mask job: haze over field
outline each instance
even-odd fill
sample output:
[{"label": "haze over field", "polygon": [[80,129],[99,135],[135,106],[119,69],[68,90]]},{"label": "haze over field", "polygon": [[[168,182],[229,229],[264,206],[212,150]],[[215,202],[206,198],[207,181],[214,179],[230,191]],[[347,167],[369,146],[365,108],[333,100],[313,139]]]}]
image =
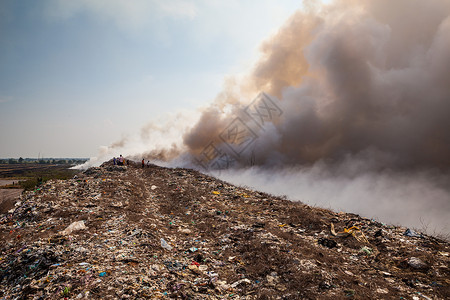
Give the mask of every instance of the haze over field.
[{"label": "haze over field", "polygon": [[[102,147],[97,155],[86,166],[95,165],[120,154],[139,160],[144,157],[165,165],[192,167],[208,171],[234,183],[244,184],[311,204],[354,212],[386,222],[426,229],[430,232],[449,234],[450,196],[449,180],[450,158],[450,84],[450,2],[445,0],[401,0],[397,1],[339,0],[324,4],[319,1],[305,1],[298,10],[293,9],[283,25],[263,40],[259,48],[259,55],[252,66],[225,77],[222,89],[215,87],[214,95],[204,101],[194,101],[189,105],[147,123],[140,128],[113,139],[114,143]],[[115,121],[131,110],[120,105],[108,113]],[[165,90],[169,93],[186,90],[184,85],[174,81]],[[196,88],[210,89],[212,85],[206,80],[195,80]],[[258,17],[259,5],[247,21]],[[202,2],[186,2],[198,7]],[[194,8],[192,18],[197,17]],[[197,69],[195,63],[189,68]]]}]

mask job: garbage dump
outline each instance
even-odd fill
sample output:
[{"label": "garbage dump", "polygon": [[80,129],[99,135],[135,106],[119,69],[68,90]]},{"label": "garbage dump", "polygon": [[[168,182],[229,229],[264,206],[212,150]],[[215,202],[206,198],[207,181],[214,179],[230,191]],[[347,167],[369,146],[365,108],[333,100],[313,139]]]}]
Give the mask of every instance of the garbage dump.
[{"label": "garbage dump", "polygon": [[142,168],[138,165],[114,166],[112,160],[97,168],[91,168],[72,179],[48,181],[36,190],[22,194],[12,209],[0,216],[0,299],[171,299],[336,299],[450,299],[450,247],[448,242],[407,228],[388,225],[350,213],[339,213],[290,201],[257,191],[235,186],[193,170],[164,168],[152,165],[148,168]]}]

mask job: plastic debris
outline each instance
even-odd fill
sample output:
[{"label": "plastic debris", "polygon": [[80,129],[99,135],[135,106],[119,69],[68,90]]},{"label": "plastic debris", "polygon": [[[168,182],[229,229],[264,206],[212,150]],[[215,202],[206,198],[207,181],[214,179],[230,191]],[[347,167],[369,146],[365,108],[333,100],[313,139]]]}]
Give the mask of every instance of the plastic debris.
[{"label": "plastic debris", "polygon": [[355,290],[351,289],[346,289],[345,291],[344,289],[345,296],[348,297],[353,297],[355,294]]},{"label": "plastic debris", "polygon": [[331,223],[331,231],[332,235],[340,237],[347,237],[351,235],[352,236],[360,242],[364,243],[368,243],[368,241],[364,234],[360,229],[360,228],[356,226],[352,226],[349,228],[344,228],[344,230],[345,231],[336,233],[335,230],[334,225],[335,224]]},{"label": "plastic debris", "polygon": [[187,228],[180,228],[178,231],[181,233],[187,234],[187,235],[193,232],[189,229]]},{"label": "plastic debris", "polygon": [[366,246],[363,246],[359,251],[359,253],[363,253],[367,255],[368,256],[372,255],[373,249],[370,248]]},{"label": "plastic debris", "polygon": [[422,237],[422,234],[418,233],[413,230],[408,228],[408,229],[405,230],[404,234],[405,236],[414,237],[418,237],[418,238]]},{"label": "plastic debris", "polygon": [[420,298],[428,300],[432,300],[431,298],[419,292],[417,292],[417,295],[420,297],[414,296],[413,295],[413,299],[420,299]]},{"label": "plastic debris", "polygon": [[423,262],[423,261],[416,257],[412,257],[407,260],[408,265],[415,269],[422,269],[427,268],[427,264]]},{"label": "plastic debris", "polygon": [[336,247],[337,245],[336,241],[325,238],[319,238],[318,241],[319,244],[327,247],[331,249],[332,248]]},{"label": "plastic debris", "polygon": [[69,225],[65,230],[61,231],[61,234],[64,235],[70,235],[72,232],[80,230],[83,230],[87,228],[84,223],[84,221],[76,221]]},{"label": "plastic debris", "polygon": [[162,246],[163,248],[168,250],[172,250],[172,246],[170,246],[162,237],[160,240],[161,244],[161,248]]},{"label": "plastic debris", "polygon": [[232,288],[235,288],[242,284],[251,284],[251,281],[249,279],[243,278],[245,279],[242,279],[238,281],[237,281],[232,284],[231,285]]},{"label": "plastic debris", "polygon": [[[384,224],[349,213],[339,213],[290,201],[246,188],[234,186],[193,170],[153,167],[148,169],[131,163],[126,169],[109,168],[112,162],[79,173],[77,179],[46,181],[39,190],[24,193],[16,203],[12,212],[0,215],[1,242],[0,246],[0,299],[51,299],[56,298],[79,299],[300,299],[356,298],[373,299],[395,298],[400,299],[427,299],[416,292],[420,291],[431,299],[446,299],[447,295],[450,258],[450,246],[447,242],[425,235],[421,239],[405,237],[405,228]],[[66,235],[60,233],[76,222],[82,222],[90,230],[75,230]],[[342,231],[336,233],[334,226]]]},{"label": "plastic debris", "polygon": [[377,293],[382,294],[387,294],[389,293],[388,289],[384,288],[377,288]]}]

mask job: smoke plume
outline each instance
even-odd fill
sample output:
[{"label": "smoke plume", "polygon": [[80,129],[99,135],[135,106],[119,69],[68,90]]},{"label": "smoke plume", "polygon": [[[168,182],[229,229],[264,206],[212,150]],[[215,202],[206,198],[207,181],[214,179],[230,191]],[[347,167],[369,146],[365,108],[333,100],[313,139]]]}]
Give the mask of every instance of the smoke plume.
[{"label": "smoke plume", "polygon": [[[179,139],[163,146],[156,144],[139,150],[127,141],[118,144],[131,155],[146,155],[168,161],[173,165],[194,166],[210,169],[228,169],[223,174],[227,179],[240,178],[241,183],[268,186],[261,178],[273,178],[272,182],[291,182],[282,186],[292,198],[306,200],[309,195],[313,203],[324,205],[323,198],[333,203],[333,194],[344,187],[353,192],[334,197],[336,205],[330,204],[335,209],[342,208],[368,214],[380,203],[387,203],[385,198],[394,199],[388,209],[395,211],[406,206],[410,207],[410,217],[418,220],[421,215],[436,221],[435,228],[448,228],[445,218],[450,211],[450,192],[443,182],[447,182],[450,163],[450,2],[446,0],[337,0],[326,6],[310,0],[303,10],[296,11],[281,29],[261,45],[261,57],[246,77],[228,79],[226,86],[209,107],[203,109],[197,121],[179,130]],[[142,129],[141,145],[145,135],[155,135],[154,125]],[[433,211],[426,211],[427,200],[434,201]],[[418,222],[405,218],[399,220],[418,226]],[[230,165],[236,168],[253,167],[239,172],[231,170]],[[105,153],[112,153],[118,149],[111,147]],[[372,188],[377,192],[368,197]],[[390,215],[384,209],[379,214]],[[388,194],[381,192],[386,189],[391,190]],[[298,178],[293,181],[286,178]]]},{"label": "smoke plume", "polygon": [[[184,144],[191,153],[197,154],[211,141],[221,142],[216,139],[237,114],[234,109],[226,115],[222,110],[224,103],[236,103],[236,98],[244,99],[263,91],[280,99],[279,105],[283,113],[272,130],[261,130],[253,147],[255,157],[253,163],[259,165],[286,165],[312,163],[322,160],[339,161],[349,155],[371,154],[367,159],[376,160],[381,166],[390,168],[431,167],[447,170],[450,166],[450,83],[450,3],[446,1],[381,1],[338,1],[334,4],[321,9],[314,7],[306,12],[298,10],[278,33],[262,45],[262,57],[248,78],[242,83],[221,94],[220,100],[204,111],[198,122],[184,137]],[[267,140],[274,141],[262,148],[258,144]]]}]

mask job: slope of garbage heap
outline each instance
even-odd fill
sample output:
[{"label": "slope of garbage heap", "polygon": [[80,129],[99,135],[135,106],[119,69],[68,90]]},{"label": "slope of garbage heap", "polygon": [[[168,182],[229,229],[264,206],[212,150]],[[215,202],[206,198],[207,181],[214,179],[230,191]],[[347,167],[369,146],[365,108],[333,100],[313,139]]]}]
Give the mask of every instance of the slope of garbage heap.
[{"label": "slope of garbage heap", "polygon": [[164,168],[152,165],[142,169],[140,165],[116,166],[107,161],[101,167],[88,169],[71,180],[49,181],[34,191],[25,193],[8,213],[1,215],[0,299],[144,299],[148,298],[219,299],[450,299],[449,243],[406,228],[387,225],[349,213],[337,213],[240,187],[235,186],[193,170]]}]

